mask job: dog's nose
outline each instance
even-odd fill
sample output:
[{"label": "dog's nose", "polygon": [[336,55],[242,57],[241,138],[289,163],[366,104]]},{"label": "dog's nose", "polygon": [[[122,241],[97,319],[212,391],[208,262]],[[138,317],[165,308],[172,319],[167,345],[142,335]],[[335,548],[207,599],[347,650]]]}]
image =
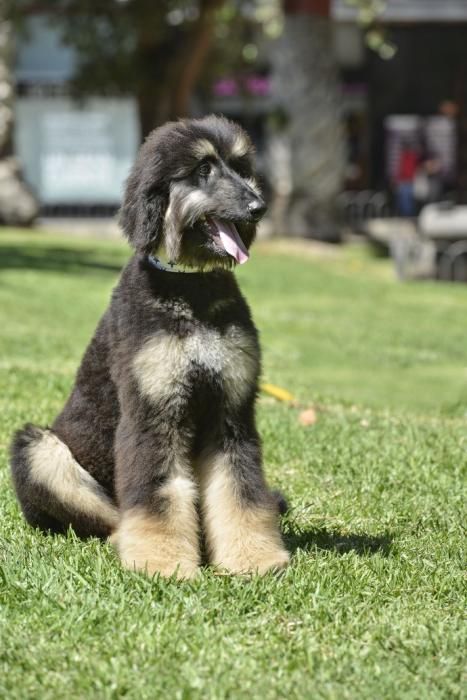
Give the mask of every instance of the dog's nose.
[{"label": "dog's nose", "polygon": [[248,211],[251,217],[254,221],[258,221],[265,213],[267,208],[265,202],[257,198],[248,204]]}]

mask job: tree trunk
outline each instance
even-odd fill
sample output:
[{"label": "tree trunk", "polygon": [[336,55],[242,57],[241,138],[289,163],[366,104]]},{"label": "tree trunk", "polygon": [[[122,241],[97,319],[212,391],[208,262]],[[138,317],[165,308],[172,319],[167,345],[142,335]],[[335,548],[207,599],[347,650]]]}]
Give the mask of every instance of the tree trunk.
[{"label": "tree trunk", "polygon": [[285,26],[280,45],[273,53],[276,93],[279,98],[287,120],[286,133],[290,150],[290,193],[285,218],[285,227],[280,233],[335,241],[340,239],[336,213],[336,197],[341,187],[345,162],[343,131],[341,121],[338,75],[332,43],[332,24],[330,18],[307,13],[285,14]]},{"label": "tree trunk", "polygon": [[22,181],[19,164],[12,154],[12,137],[14,113],[13,108],[14,92],[13,77],[11,72],[12,54],[12,40],[13,32],[11,23],[0,12],[0,224],[13,225],[30,225],[38,214],[38,206],[35,199]]},{"label": "tree trunk", "polygon": [[138,47],[139,61],[142,68],[137,93],[141,130],[143,138],[154,128],[168,120],[189,116],[191,98],[204,65],[210,49],[215,22],[215,14],[226,0],[201,0],[199,18],[183,34],[171,36],[170,41],[160,42],[160,38],[151,31],[154,19],[150,17],[145,21],[140,19],[138,30]]},{"label": "tree trunk", "polygon": [[173,108],[174,116],[188,116],[191,97],[203,68],[211,46],[215,23],[215,15],[219,8],[223,5],[225,0],[202,0],[200,8],[200,15],[193,29],[189,47],[182,65],[177,85],[174,91]]}]

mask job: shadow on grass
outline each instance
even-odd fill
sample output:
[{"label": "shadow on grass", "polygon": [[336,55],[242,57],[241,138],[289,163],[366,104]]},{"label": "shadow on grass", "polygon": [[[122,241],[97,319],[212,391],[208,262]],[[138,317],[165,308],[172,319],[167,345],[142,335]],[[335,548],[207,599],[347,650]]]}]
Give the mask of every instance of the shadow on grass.
[{"label": "shadow on grass", "polygon": [[312,528],[308,530],[296,529],[290,524],[287,528],[284,536],[287,547],[292,552],[299,550],[309,551],[314,548],[335,552],[339,554],[344,554],[348,552],[353,552],[361,556],[380,554],[387,557],[390,553],[393,537],[387,533],[379,536],[372,536],[364,534],[343,534],[329,531],[324,528]]},{"label": "shadow on grass", "polygon": [[80,272],[84,270],[96,270],[114,273],[121,270],[123,265],[99,260],[105,255],[102,251],[90,248],[86,249],[63,248],[57,247],[38,247],[32,246],[28,248],[23,244],[19,246],[0,245],[0,269],[27,269],[49,271]]}]

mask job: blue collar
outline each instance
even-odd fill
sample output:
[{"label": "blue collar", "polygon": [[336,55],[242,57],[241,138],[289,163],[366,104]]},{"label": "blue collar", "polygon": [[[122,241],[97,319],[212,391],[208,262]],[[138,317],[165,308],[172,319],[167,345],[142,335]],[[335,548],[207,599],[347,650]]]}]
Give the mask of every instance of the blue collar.
[{"label": "blue collar", "polygon": [[167,272],[190,274],[200,273],[205,272],[213,272],[216,268],[205,270],[194,268],[190,268],[182,266],[178,266],[176,262],[163,262],[157,257],[152,255],[148,255],[147,259],[150,265],[154,268],[160,271]]},{"label": "blue collar", "polygon": [[159,258],[156,257],[149,254],[148,259],[149,263],[155,268],[161,271],[170,272],[180,272],[176,268],[176,263],[167,263],[168,266],[164,265]]}]

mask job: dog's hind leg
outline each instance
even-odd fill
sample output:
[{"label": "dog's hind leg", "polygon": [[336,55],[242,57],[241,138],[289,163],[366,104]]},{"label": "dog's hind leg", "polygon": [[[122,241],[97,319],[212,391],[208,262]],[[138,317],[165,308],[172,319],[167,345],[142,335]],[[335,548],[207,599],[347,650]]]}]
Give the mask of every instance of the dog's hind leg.
[{"label": "dog's hind leg", "polygon": [[80,537],[92,536],[105,537],[115,529],[118,521],[118,512],[115,505],[100,485],[74,458],[68,447],[53,431],[28,424],[16,433],[11,448],[11,464],[13,483],[26,520],[33,526],[50,532],[65,532],[70,525]]}]

